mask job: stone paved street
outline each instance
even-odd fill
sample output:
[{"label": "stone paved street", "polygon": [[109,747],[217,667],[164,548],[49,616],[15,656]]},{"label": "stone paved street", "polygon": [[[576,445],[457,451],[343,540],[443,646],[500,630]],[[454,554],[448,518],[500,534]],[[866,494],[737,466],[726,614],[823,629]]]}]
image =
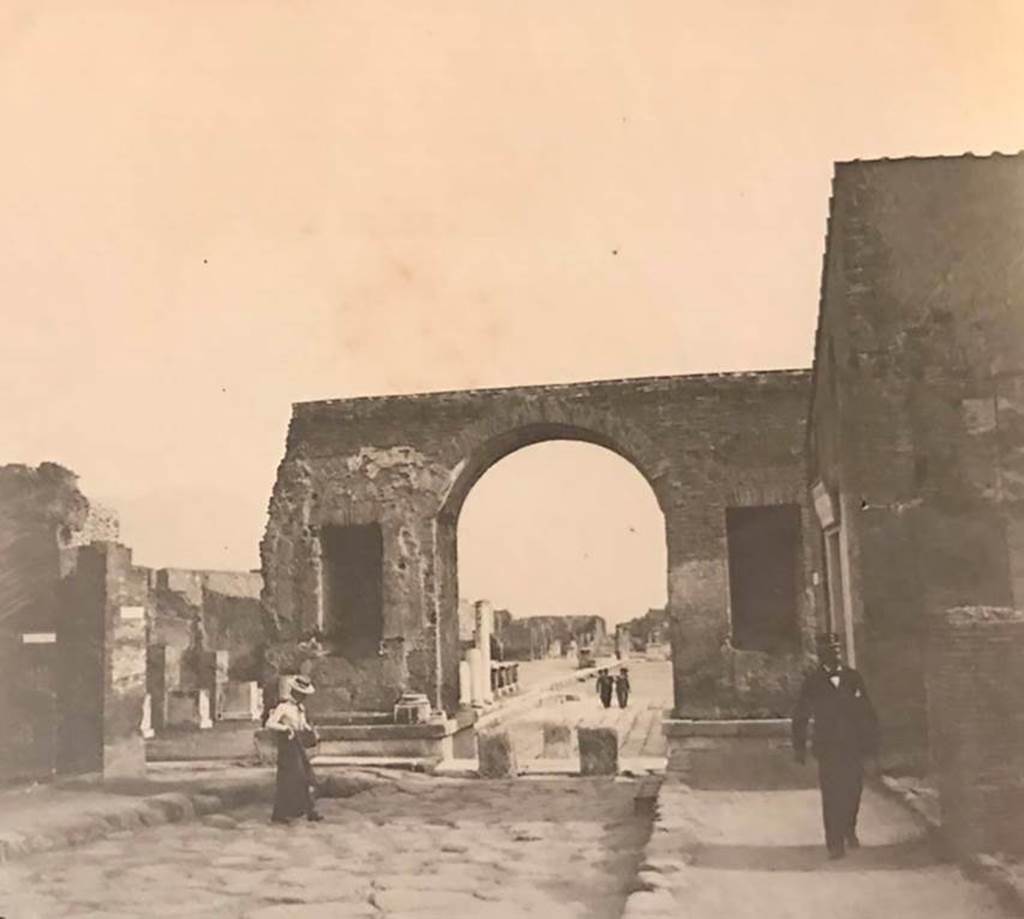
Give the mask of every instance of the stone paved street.
[{"label": "stone paved street", "polygon": [[508,722],[520,763],[540,758],[543,751],[543,723],[556,722],[575,726],[581,724],[618,728],[621,759],[665,756],[666,746],[661,724],[664,712],[672,707],[672,684],[671,663],[662,661],[651,662],[637,659],[624,662],[629,668],[632,692],[626,709],[620,709],[614,699],[611,708],[605,709],[598,698],[593,679],[566,690],[579,698],[559,705],[543,706],[528,710]]},{"label": "stone paved street", "polygon": [[822,842],[820,800],[816,789],[761,791],[693,790],[670,776],[660,791],[658,820],[647,848],[639,882],[648,889],[630,897],[625,918],[668,919],[685,915],[689,919],[872,919],[892,916],[901,919],[992,919],[1006,915],[990,889],[966,879],[957,866],[940,862],[931,850],[925,834],[902,807],[893,800],[870,791],[865,794],[860,823],[861,848],[839,861],[828,861]]},{"label": "stone paved street", "polygon": [[333,917],[523,917],[607,919],[621,915],[649,824],[633,816],[634,783],[620,780],[524,779],[507,782],[462,781],[409,775],[394,786],[376,788],[348,799],[322,801],[325,823],[270,826],[266,807],[192,823],[169,825],[114,837],[75,849],[25,858],[0,868],[0,914],[7,919],[55,919],[69,915],[105,919],[158,916],[271,919]]}]

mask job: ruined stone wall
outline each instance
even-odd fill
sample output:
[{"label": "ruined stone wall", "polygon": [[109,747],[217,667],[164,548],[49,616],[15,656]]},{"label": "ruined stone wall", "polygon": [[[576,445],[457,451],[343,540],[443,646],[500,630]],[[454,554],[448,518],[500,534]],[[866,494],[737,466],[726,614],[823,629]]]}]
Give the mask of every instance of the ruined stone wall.
[{"label": "ruined stone wall", "polygon": [[60,616],[57,627],[59,668],[58,693],[60,711],[58,769],[62,773],[101,772],[106,776],[141,775],[145,770],[144,745],[140,730],[146,686],[146,605],[150,594],[146,570],[131,565],[131,550],[118,544],[97,542],[78,548],[76,566],[62,582],[60,593]]},{"label": "ruined stone wall", "polygon": [[263,657],[266,644],[265,625],[261,604],[262,576],[256,572],[212,571],[187,569],[161,569],[149,572],[149,589],[147,605],[147,643],[152,649],[152,678],[163,687],[162,697],[168,690],[192,690],[201,688],[199,678],[204,652],[228,651],[228,677],[236,681],[261,680],[263,673]]},{"label": "ruined stone wall", "polygon": [[[588,645],[599,642],[607,636],[607,629],[603,618],[595,616],[575,615],[560,616],[530,616],[519,619],[513,618],[505,625],[500,634],[506,659],[526,660],[547,656],[553,644],[566,648],[571,640]],[[583,641],[592,636],[592,641]]]},{"label": "ruined stone wall", "polygon": [[262,673],[262,662],[265,643],[263,613],[260,599],[263,585],[262,575],[252,572],[203,572],[202,610],[207,649],[228,651],[229,657],[229,679],[240,681],[260,680]]},{"label": "ruined stone wall", "polygon": [[974,607],[931,612],[928,642],[927,668],[930,762],[940,796],[943,832],[957,854],[1000,853],[1018,858],[1024,853],[1024,825],[1020,820],[1024,799],[1024,722],[1019,715],[1020,701],[1024,688],[1024,614],[1017,610]]},{"label": "ruined stone wall", "polygon": [[4,699],[0,711],[0,780],[18,777],[48,777],[56,767],[57,694],[56,644],[45,640],[26,644],[25,635],[45,636],[55,632],[59,614],[58,592],[62,571],[63,547],[72,543],[89,517],[89,504],[78,488],[76,475],[61,466],[46,462],[37,468],[19,465],[0,466],[0,698]]},{"label": "ruined stone wall", "polygon": [[1024,585],[1024,559],[1019,548],[1024,490],[1024,261],[1024,158],[993,156],[839,164],[835,175],[816,354],[811,472],[840,492],[848,531],[854,622],[860,663],[879,698],[888,748],[919,753],[924,744],[923,643],[927,611],[965,605],[1008,605]]},{"label": "ruined stone wall", "polygon": [[[809,376],[803,371],[624,380],[574,385],[319,402],[295,405],[285,452],[271,501],[262,552],[267,622],[277,640],[271,656],[279,669],[303,667],[333,687],[317,704],[387,709],[404,687],[426,692],[449,712],[458,701],[456,530],[461,503],[476,480],[494,463],[513,450],[546,440],[575,439],[606,446],[633,462],[651,485],[666,516],[670,609],[674,625],[676,702],[679,712],[755,714],[788,711],[814,623],[809,569],[804,565],[799,594],[801,632],[790,654],[772,655],[731,649],[725,528],[726,507],[792,502],[802,507],[804,533],[810,532],[803,459]],[[345,660],[343,647],[329,658],[307,658],[298,645],[322,623],[322,563],[319,531],[329,525],[380,523],[383,533],[383,644],[375,659]]]}]

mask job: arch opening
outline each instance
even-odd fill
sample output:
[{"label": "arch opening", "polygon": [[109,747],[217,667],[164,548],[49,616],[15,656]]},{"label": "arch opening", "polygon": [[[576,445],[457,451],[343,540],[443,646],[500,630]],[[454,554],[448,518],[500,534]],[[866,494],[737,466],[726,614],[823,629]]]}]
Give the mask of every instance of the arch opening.
[{"label": "arch opening", "polygon": [[554,666],[575,667],[577,652],[585,648],[598,656],[630,652],[634,643],[624,630],[616,643],[616,626],[638,619],[663,622],[668,606],[667,521],[650,482],[621,452],[590,437],[543,437],[534,429],[528,443],[513,440],[514,447],[502,453],[491,443],[486,462],[464,467],[452,512],[443,518],[449,539],[449,583],[442,616],[459,628],[459,644],[466,650],[473,641],[476,603],[481,600],[491,611],[495,639],[490,648],[505,661],[535,661],[540,671],[546,659]]}]

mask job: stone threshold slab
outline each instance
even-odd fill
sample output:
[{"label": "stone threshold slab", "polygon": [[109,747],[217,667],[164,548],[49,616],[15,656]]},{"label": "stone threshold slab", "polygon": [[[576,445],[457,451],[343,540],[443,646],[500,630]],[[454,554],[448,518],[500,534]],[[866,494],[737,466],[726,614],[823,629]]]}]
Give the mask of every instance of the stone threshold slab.
[{"label": "stone threshold slab", "polygon": [[664,736],[671,738],[698,737],[779,737],[788,738],[791,733],[791,720],[787,718],[769,719],[725,719],[721,720],[701,719],[681,719],[667,718],[661,723]]},{"label": "stone threshold slab", "polygon": [[313,767],[318,769],[341,768],[349,767],[374,768],[386,768],[418,771],[433,770],[436,760],[428,758],[413,757],[365,756],[324,754],[311,757],[310,762]]},{"label": "stone threshold slab", "polygon": [[[580,776],[580,765],[577,758],[565,758],[563,759],[539,759],[527,761],[519,764],[519,775],[528,777],[543,776]],[[620,760],[618,775],[624,777],[664,774],[667,767],[667,757],[633,757]],[[478,761],[474,759],[450,759],[437,764],[433,770],[434,774],[453,777],[476,777],[478,773]]]}]

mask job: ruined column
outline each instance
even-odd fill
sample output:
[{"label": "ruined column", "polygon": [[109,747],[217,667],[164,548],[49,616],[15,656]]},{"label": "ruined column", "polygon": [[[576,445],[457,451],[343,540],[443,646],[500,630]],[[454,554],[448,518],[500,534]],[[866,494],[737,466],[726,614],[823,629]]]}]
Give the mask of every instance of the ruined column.
[{"label": "ruined column", "polygon": [[485,680],[483,665],[483,659],[479,648],[472,648],[465,653],[470,673],[470,690],[471,704],[475,707],[483,707],[486,703]]},{"label": "ruined column", "polygon": [[229,652],[221,650],[199,652],[197,656],[197,671],[198,687],[208,693],[210,712],[210,718],[214,721],[220,720],[223,716],[226,701],[225,696],[228,682],[229,666]]},{"label": "ruined column", "polygon": [[491,680],[491,649],[490,645],[493,621],[493,608],[487,600],[477,601],[475,608],[476,618],[476,648],[481,654],[484,677],[483,698],[485,702],[489,703],[493,701],[494,697]]},{"label": "ruined column", "polygon": [[459,666],[459,701],[460,707],[467,707],[472,705],[472,675],[470,665],[467,660],[461,660]]}]

